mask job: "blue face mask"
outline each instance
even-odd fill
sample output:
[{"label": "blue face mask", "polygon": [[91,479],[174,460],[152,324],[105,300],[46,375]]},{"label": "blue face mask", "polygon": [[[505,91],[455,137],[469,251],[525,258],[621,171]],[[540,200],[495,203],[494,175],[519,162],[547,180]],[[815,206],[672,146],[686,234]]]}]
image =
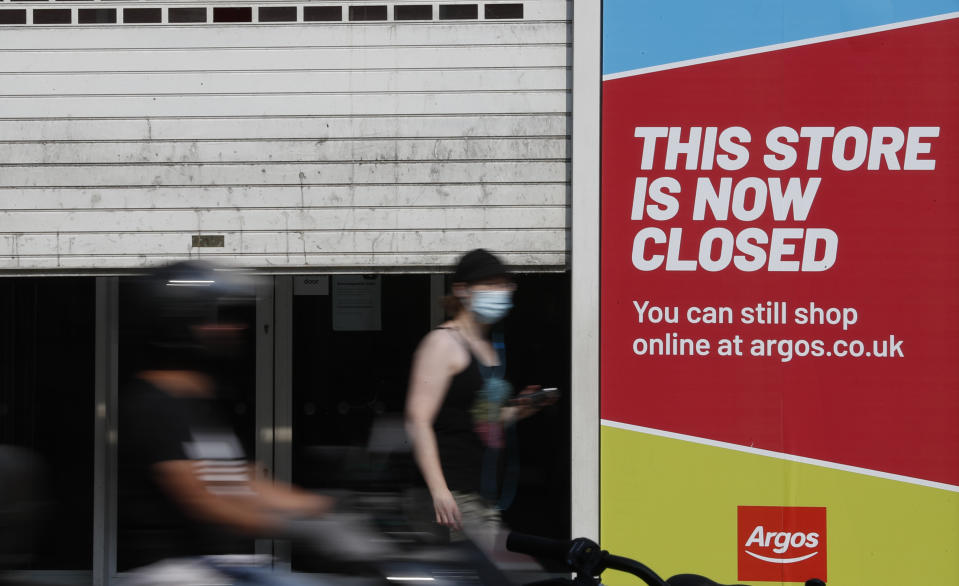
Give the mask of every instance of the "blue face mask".
[{"label": "blue face mask", "polygon": [[480,323],[487,324],[491,324],[500,320],[508,313],[512,306],[512,291],[504,290],[481,290],[472,292],[470,308]]}]

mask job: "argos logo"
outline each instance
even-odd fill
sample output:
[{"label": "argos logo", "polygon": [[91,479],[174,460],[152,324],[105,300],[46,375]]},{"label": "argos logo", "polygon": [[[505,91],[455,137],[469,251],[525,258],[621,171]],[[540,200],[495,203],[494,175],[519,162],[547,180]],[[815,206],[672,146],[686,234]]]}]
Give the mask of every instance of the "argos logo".
[{"label": "argos logo", "polygon": [[822,507],[771,507],[739,506],[738,511],[738,580],[790,582],[803,582],[811,578],[827,579],[826,542],[826,509]]}]

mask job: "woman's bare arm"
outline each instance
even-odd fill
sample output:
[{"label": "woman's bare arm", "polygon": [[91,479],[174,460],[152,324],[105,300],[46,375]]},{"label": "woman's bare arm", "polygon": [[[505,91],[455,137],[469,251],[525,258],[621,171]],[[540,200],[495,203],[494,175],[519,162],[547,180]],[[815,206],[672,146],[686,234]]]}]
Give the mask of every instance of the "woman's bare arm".
[{"label": "woman's bare arm", "polygon": [[413,454],[433,499],[437,522],[446,526],[459,528],[461,520],[459,511],[453,499],[443,474],[433,423],[446,395],[452,376],[456,369],[460,349],[447,331],[434,330],[423,339],[414,356],[405,414],[407,432],[413,447]]}]

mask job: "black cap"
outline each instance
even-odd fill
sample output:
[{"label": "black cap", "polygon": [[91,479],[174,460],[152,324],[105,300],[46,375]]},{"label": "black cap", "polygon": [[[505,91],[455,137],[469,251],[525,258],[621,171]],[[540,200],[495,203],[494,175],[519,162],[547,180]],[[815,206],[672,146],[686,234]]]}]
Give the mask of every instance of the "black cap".
[{"label": "black cap", "polygon": [[481,248],[470,251],[460,258],[452,277],[452,283],[473,283],[484,280],[501,277],[508,277],[508,273],[501,260],[487,250]]}]

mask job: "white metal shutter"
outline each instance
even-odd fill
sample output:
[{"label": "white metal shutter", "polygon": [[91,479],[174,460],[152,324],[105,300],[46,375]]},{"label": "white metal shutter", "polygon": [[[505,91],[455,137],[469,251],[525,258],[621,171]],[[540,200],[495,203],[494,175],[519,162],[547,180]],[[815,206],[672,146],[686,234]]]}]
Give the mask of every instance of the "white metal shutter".
[{"label": "white metal shutter", "polygon": [[[570,24],[565,0],[526,0],[523,19],[491,21],[481,19],[460,21],[268,24],[0,26],[0,269],[17,272],[62,272],[135,268],[192,255],[272,269],[417,270],[449,265],[466,249],[482,246],[501,253],[510,264],[533,269],[561,269],[567,262],[569,219]],[[70,7],[173,6],[149,2],[68,2]],[[195,235],[223,235],[223,247],[192,247]],[[0,2],[0,8],[36,6],[32,4]]]}]

